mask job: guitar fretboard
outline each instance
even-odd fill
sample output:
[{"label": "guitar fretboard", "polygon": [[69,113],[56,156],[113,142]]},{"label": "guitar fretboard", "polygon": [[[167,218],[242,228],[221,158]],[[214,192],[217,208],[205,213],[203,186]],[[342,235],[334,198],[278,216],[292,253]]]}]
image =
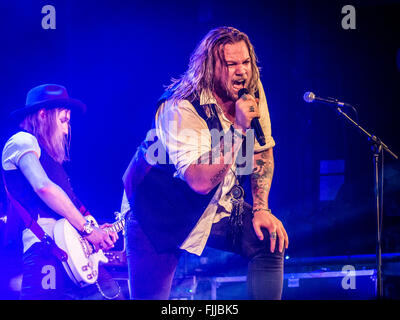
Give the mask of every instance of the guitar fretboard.
[{"label": "guitar fretboard", "polygon": [[107,229],[114,232],[118,232],[122,230],[123,230],[123,229],[125,225],[125,219],[122,219],[114,223],[109,227],[105,228]]}]

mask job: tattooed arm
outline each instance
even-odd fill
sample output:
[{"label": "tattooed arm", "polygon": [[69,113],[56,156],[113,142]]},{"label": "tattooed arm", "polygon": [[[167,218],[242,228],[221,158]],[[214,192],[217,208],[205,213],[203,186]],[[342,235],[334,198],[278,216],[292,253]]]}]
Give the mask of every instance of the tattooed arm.
[{"label": "tattooed arm", "polygon": [[[256,117],[260,117],[257,99],[250,95],[244,95],[229,107],[225,109],[234,108],[234,112],[235,116],[233,126],[235,134],[233,134],[234,141],[230,155],[230,161],[224,161],[224,154],[220,154],[214,147],[210,153],[204,155],[199,159],[201,164],[198,162],[189,166],[185,173],[186,182],[197,192],[205,194],[209,192],[222,181],[229,170],[232,164],[235,160],[243,140],[240,136],[246,135],[246,130],[250,128],[251,120]],[[219,150],[224,150],[224,138],[223,138],[219,147]],[[215,154],[218,154],[217,158],[222,161],[214,161],[215,157]],[[204,159],[207,162],[211,157],[212,161],[205,164]],[[229,118],[230,113],[228,111],[225,115]],[[221,102],[221,106],[225,103]]]},{"label": "tattooed arm", "polygon": [[271,186],[274,170],[274,165],[273,150],[274,149],[270,148],[266,150],[261,152],[254,155],[254,167],[253,172],[251,175],[251,181],[253,200],[253,209],[269,208],[268,203],[268,198]]},{"label": "tattooed arm", "polygon": [[273,149],[271,148],[254,155],[254,168],[251,177],[251,181],[253,200],[253,227],[257,236],[261,240],[265,239],[261,229],[267,229],[270,236],[270,247],[271,252],[274,252],[276,244],[276,237],[272,237],[271,235],[275,233],[279,241],[279,251],[282,252],[284,248],[288,249],[288,242],[289,244],[288,236],[285,229],[280,220],[273,215],[269,209],[268,199],[272,181],[274,170],[274,166]]},{"label": "tattooed arm", "polygon": [[238,134],[232,134],[233,138],[227,140],[233,142],[231,147],[225,146],[226,136],[221,138],[220,142],[208,152],[204,154],[194,163],[189,166],[184,175],[189,186],[198,193],[203,194],[207,194],[222,181],[234,162],[243,140]]}]

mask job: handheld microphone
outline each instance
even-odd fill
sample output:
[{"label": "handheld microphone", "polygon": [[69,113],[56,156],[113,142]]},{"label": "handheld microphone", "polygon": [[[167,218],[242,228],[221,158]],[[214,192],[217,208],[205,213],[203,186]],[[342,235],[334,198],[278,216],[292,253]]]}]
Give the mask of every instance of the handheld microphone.
[{"label": "handheld microphone", "polygon": [[[260,145],[262,146],[266,144],[265,137],[259,121],[259,118],[253,118],[251,121],[251,128],[254,130],[256,138]],[[245,94],[249,94],[249,92],[247,88],[241,88],[238,93],[238,97],[241,98],[241,96]]]},{"label": "handheld microphone", "polygon": [[338,101],[337,99],[331,98],[322,98],[317,96],[312,92],[305,92],[304,96],[303,97],[304,100],[309,103],[316,102],[320,102],[326,104],[332,105],[340,107],[346,106],[347,107],[352,107],[352,106],[346,103]]}]

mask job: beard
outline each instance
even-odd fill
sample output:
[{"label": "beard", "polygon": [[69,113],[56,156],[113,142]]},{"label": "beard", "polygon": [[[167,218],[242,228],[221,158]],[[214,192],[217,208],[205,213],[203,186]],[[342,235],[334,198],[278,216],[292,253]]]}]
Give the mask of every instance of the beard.
[{"label": "beard", "polygon": [[229,83],[220,79],[217,80],[215,87],[215,93],[224,101],[230,101],[235,102],[238,98],[238,92],[233,91],[232,83]]}]

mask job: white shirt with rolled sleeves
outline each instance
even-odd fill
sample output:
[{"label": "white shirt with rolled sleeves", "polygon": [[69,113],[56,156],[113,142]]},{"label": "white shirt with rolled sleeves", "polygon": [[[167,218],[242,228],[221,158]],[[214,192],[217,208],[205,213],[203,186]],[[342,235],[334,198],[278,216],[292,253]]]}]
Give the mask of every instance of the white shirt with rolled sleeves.
[{"label": "white shirt with rolled sleeves", "polygon": [[[185,171],[190,165],[198,160],[200,156],[211,151],[211,134],[205,121],[196,111],[193,105],[186,99],[174,104],[167,100],[166,102],[161,105],[156,114],[155,122],[156,128],[156,133],[164,147],[167,150],[170,160],[175,166],[176,171],[174,176],[183,180]],[[234,173],[234,164],[231,170],[227,173],[223,180],[219,185],[212,199],[199,220],[188,236],[181,245],[180,248],[196,255],[201,255],[208,239],[213,224],[230,215],[232,207],[229,192],[235,183],[236,177]],[[261,147],[255,138],[254,147],[254,152],[260,152],[275,146],[275,142],[271,134],[271,126],[269,113],[266,98],[262,84],[259,81],[259,93],[260,123],[266,139],[266,144]],[[200,105],[215,104],[218,116],[224,132],[229,131],[232,124],[226,117],[213,96],[207,96],[203,91],[200,97]],[[125,212],[128,210],[127,200],[124,193],[121,209]]]}]

